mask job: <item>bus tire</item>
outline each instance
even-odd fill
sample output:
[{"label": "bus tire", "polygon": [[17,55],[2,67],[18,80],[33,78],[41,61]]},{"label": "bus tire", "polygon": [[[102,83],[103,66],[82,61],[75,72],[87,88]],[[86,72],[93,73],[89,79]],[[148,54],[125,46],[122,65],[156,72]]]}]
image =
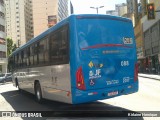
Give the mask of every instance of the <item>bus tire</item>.
[{"label": "bus tire", "polygon": [[38,103],[42,103],[42,96],[41,87],[39,82],[36,82],[35,85],[35,94],[36,100]]}]

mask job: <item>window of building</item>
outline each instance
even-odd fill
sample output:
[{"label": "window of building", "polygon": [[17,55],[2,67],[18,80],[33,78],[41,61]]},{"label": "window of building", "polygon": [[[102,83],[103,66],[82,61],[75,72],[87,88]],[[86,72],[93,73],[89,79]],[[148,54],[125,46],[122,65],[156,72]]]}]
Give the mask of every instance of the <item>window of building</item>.
[{"label": "window of building", "polygon": [[0,0],[1,5],[4,6],[4,1],[2,0]]},{"label": "window of building", "polygon": [[2,25],[0,25],[0,31],[5,32],[5,27]]},{"label": "window of building", "polygon": [[159,51],[159,46],[156,46],[152,48],[152,53],[158,53]]},{"label": "window of building", "polygon": [[5,45],[6,43],[5,39],[1,38],[0,39],[0,44]]},{"label": "window of building", "polygon": [[3,18],[5,17],[4,13],[0,12],[0,17]]},{"label": "window of building", "polygon": [[0,58],[6,58],[6,52],[0,51]]}]

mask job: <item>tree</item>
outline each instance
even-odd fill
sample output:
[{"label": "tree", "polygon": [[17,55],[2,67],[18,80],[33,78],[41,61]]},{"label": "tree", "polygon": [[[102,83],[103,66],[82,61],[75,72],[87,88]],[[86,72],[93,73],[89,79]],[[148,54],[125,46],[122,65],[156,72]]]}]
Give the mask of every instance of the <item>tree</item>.
[{"label": "tree", "polygon": [[12,48],[12,52],[14,52],[17,48],[16,44],[14,44]]},{"label": "tree", "polygon": [[12,52],[16,50],[17,48],[16,44],[13,44],[13,40],[10,38],[8,38],[6,39],[7,43],[7,56],[9,56]]},{"label": "tree", "polygon": [[13,40],[10,38],[8,38],[6,39],[7,43],[7,56],[9,56],[12,52],[13,44]]}]

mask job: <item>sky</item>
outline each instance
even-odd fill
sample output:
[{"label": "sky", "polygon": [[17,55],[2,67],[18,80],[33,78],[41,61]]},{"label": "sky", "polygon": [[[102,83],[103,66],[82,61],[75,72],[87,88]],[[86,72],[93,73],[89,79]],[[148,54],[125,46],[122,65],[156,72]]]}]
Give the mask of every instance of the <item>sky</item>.
[{"label": "sky", "polygon": [[99,14],[106,14],[106,11],[109,10],[115,10],[115,4],[124,3],[126,3],[126,0],[71,0],[72,3],[74,8],[74,13],[77,14],[92,14],[96,13],[95,14],[97,13],[96,11],[97,10],[89,7],[95,7],[104,6],[103,8],[99,8],[98,12]]}]

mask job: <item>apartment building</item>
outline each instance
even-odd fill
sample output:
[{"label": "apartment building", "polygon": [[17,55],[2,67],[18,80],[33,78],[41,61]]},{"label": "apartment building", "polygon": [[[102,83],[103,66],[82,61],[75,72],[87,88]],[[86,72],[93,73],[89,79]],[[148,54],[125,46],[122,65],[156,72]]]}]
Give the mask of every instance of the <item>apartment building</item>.
[{"label": "apartment building", "polygon": [[33,26],[32,9],[32,0],[3,0],[5,1],[6,13],[6,29],[7,37],[12,38],[13,42],[19,47],[24,44],[32,38],[33,38]]},{"label": "apartment building", "polygon": [[0,73],[5,73],[7,70],[7,60],[6,53],[7,51],[5,37],[6,37],[5,32],[5,14],[4,1],[2,0],[0,0]]},{"label": "apartment building", "polygon": [[125,16],[127,13],[127,4],[123,3],[121,4],[116,4],[115,7],[116,11],[118,11],[118,15],[121,16]]},{"label": "apartment building", "polygon": [[118,16],[118,11],[114,10],[109,10],[105,12],[107,13],[105,14],[116,16]]},{"label": "apartment building", "polygon": [[127,17],[131,19],[132,19],[133,25],[134,26],[138,23],[139,19],[138,12],[138,0],[127,0]]},{"label": "apartment building", "polygon": [[[142,18],[142,22],[144,41],[143,39],[144,43],[144,57],[145,55],[144,64],[145,68],[148,68],[149,70],[148,72],[152,73],[156,73],[160,74],[160,31],[159,33],[160,29],[160,12],[156,12],[155,15],[155,19],[151,20],[148,20],[146,15]],[[158,0],[149,0],[149,3],[154,3],[155,7],[155,10],[160,10],[160,1]]]},{"label": "apartment building", "polygon": [[50,27],[55,25],[58,22],[64,19],[68,16],[68,0],[32,0],[33,4],[33,19],[34,33],[34,37],[38,35]]}]

